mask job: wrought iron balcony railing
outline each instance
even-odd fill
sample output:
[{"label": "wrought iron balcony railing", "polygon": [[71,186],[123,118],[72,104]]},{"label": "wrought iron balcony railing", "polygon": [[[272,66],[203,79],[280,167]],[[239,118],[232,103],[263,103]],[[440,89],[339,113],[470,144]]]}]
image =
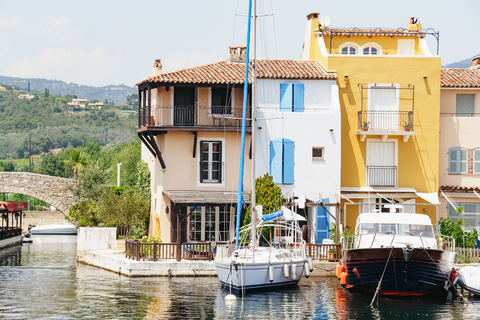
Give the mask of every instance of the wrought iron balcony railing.
[{"label": "wrought iron balcony railing", "polygon": [[[241,127],[242,107],[222,106],[202,106],[196,107],[192,105],[157,105],[149,107],[140,108],[138,125],[139,127],[150,126],[157,126],[161,127],[170,126],[198,126],[221,127]],[[247,111],[247,119],[251,113],[250,106]],[[251,127],[251,122],[248,118],[247,127]]]},{"label": "wrought iron balcony railing", "polygon": [[367,166],[367,186],[384,187],[397,187],[397,166]]},{"label": "wrought iron balcony railing", "polygon": [[358,111],[358,131],[367,131],[371,130],[376,131],[409,131],[413,130],[413,111]]}]

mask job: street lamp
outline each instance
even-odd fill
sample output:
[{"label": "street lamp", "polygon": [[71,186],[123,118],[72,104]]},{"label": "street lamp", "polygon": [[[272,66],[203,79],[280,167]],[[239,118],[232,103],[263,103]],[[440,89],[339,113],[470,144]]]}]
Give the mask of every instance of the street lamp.
[{"label": "street lamp", "polygon": [[117,164],[117,187],[120,187],[120,168],[122,165],[122,163],[120,162],[118,163]]}]

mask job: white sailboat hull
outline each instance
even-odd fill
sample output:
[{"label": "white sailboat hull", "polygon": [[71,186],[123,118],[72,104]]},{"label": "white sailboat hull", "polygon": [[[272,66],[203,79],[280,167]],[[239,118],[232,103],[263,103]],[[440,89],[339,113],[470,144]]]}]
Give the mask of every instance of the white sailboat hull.
[{"label": "white sailboat hull", "polygon": [[[222,286],[237,291],[268,290],[276,288],[293,286],[297,285],[303,274],[306,259],[303,248],[295,249],[287,249],[270,247],[260,248],[256,248],[254,252],[249,249],[241,249],[234,251],[228,256],[228,247],[223,247],[219,246],[215,260],[217,274]],[[272,272],[269,267],[273,268]]]}]

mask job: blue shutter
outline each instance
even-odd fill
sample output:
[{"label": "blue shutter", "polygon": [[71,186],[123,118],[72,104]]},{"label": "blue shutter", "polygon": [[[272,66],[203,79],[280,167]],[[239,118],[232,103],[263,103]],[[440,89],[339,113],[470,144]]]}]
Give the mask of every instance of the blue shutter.
[{"label": "blue shutter", "polygon": [[294,182],[294,142],[290,140],[284,138],[283,143],[283,184],[293,184]]},{"label": "blue shutter", "polygon": [[297,112],[304,112],[304,84],[294,84],[294,111]]},{"label": "blue shutter", "polygon": [[[328,214],[324,208],[320,207],[315,207],[315,243],[320,244],[322,243],[323,239],[328,239],[329,237],[329,221]],[[324,203],[329,203],[329,200],[330,199],[326,198],[321,200]],[[319,204],[319,201],[315,202]]]},{"label": "blue shutter", "polygon": [[273,178],[273,181],[277,184],[283,183],[282,182],[282,139],[275,139],[277,140],[272,140],[270,144],[270,174]]},{"label": "blue shutter", "polygon": [[291,112],[292,110],[292,97],[293,91],[292,84],[286,84],[282,83],[281,85],[280,83],[280,110],[282,111]]}]

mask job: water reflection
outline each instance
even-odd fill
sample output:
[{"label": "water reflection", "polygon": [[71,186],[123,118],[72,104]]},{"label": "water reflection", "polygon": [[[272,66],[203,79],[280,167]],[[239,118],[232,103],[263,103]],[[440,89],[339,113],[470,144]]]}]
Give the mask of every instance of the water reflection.
[{"label": "water reflection", "polygon": [[472,297],[468,306],[458,300],[426,299],[404,300],[381,298],[370,307],[373,294],[350,292],[340,287],[336,278],[318,278],[302,279],[297,288],[275,292],[252,293],[244,296],[238,295],[236,303],[228,303],[223,300],[227,292],[222,289],[216,277],[167,278],[163,277],[137,278],[130,278],[97,268],[76,263],[76,243],[49,243],[44,242],[28,244],[0,251],[0,317],[18,319],[42,318],[69,319],[87,318],[94,319],[243,319],[390,319],[473,319],[477,317],[480,306],[480,300]]}]

